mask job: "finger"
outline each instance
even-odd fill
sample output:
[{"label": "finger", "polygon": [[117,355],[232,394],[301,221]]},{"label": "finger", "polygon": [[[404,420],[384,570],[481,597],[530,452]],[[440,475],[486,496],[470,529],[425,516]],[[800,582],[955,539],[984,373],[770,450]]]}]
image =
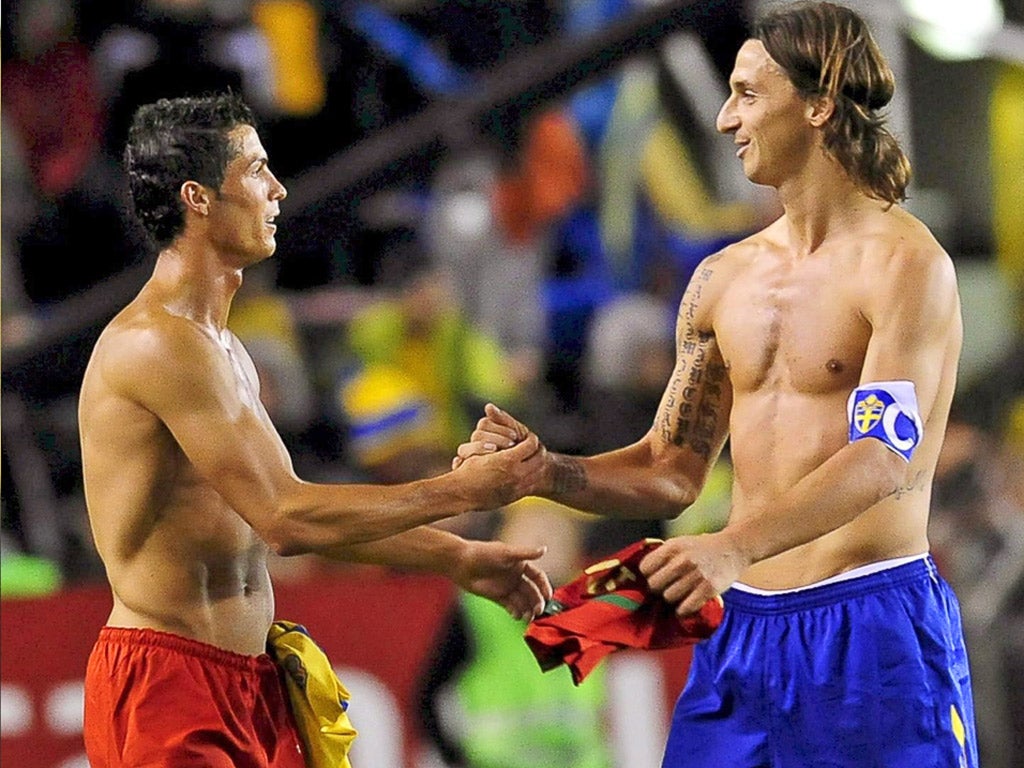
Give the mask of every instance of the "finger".
[{"label": "finger", "polygon": [[652,574],[663,568],[671,557],[671,551],[663,544],[654,549],[642,558],[639,567],[640,572],[649,579]]},{"label": "finger", "polygon": [[547,551],[547,547],[543,545],[537,546],[530,546],[520,545],[516,546],[510,545],[506,545],[506,549],[505,556],[509,562],[520,561],[531,561],[536,560],[543,556]]},{"label": "finger", "polygon": [[655,592],[664,594],[674,583],[680,583],[691,586],[693,577],[701,578],[701,574],[695,564],[681,556],[665,563],[659,570],[647,577],[648,586]]},{"label": "finger", "polygon": [[525,425],[492,403],[485,404],[485,412],[489,418],[497,423],[512,429],[517,440],[524,438],[530,431]]},{"label": "finger", "polygon": [[[526,617],[531,619],[542,611],[547,599],[544,594],[540,584],[537,580],[542,573],[536,567],[529,564],[525,564],[522,579],[522,590],[527,601],[527,612]],[[531,566],[533,569],[532,573],[530,570]]]},{"label": "finger", "polygon": [[514,455],[522,462],[526,462],[540,454],[542,447],[539,439],[535,434],[531,433],[517,445],[507,450]]},{"label": "finger", "polygon": [[513,430],[508,429],[492,424],[480,424],[472,433],[470,438],[472,442],[490,442],[502,448],[508,448],[514,446],[517,442],[517,438]]},{"label": "finger", "polygon": [[704,580],[701,574],[697,570],[684,574],[675,579],[667,586],[661,590],[662,597],[667,601],[674,604],[680,603],[695,591],[702,586]]},{"label": "finger", "polygon": [[513,615],[518,619],[531,619],[537,611],[537,606],[540,602],[540,596],[534,585],[523,580],[522,584],[517,587],[514,593],[510,598],[514,606],[515,613]]},{"label": "finger", "polygon": [[452,470],[457,469],[461,464],[463,460],[460,456],[455,456],[452,461],[452,465],[451,466]]},{"label": "finger", "polygon": [[704,605],[707,601],[716,597],[716,593],[709,583],[706,582],[695,590],[684,600],[679,603],[676,610],[676,615],[682,619],[698,612]]},{"label": "finger", "polygon": [[472,456],[489,454],[497,451],[497,446],[493,442],[483,441],[473,441],[462,443],[457,449],[457,457],[464,461]]},{"label": "finger", "polygon": [[521,584],[511,592],[506,599],[509,613],[517,620],[522,620],[532,616],[533,602],[533,597],[528,590],[523,589]]},{"label": "finger", "polygon": [[489,418],[485,417],[478,421],[474,430],[471,435],[471,439],[478,440],[498,438],[497,442],[503,446],[514,444],[519,441],[519,434],[514,428],[496,422]]},{"label": "finger", "polygon": [[542,601],[539,609],[534,615],[542,611],[545,603],[553,597],[553,589],[550,581],[546,573],[534,564],[526,561],[524,569],[524,574],[529,580],[535,584],[542,597]]}]

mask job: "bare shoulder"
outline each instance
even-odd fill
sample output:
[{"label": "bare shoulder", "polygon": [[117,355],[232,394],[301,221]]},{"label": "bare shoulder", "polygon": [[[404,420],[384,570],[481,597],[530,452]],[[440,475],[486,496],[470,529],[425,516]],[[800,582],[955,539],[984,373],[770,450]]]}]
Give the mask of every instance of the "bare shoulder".
[{"label": "bare shoulder", "polygon": [[771,245],[771,237],[763,231],[731,244],[704,258],[693,272],[687,293],[697,292],[706,299],[709,295],[709,289],[715,292],[719,291],[754,261],[759,253]]},{"label": "bare shoulder", "polygon": [[719,301],[733,283],[757,261],[759,255],[770,249],[779,247],[777,225],[773,224],[761,231],[729,245],[703,259],[694,271],[680,303],[679,312],[680,329],[688,333],[710,331],[714,325],[714,318]]},{"label": "bare shoulder", "polygon": [[917,299],[951,305],[957,297],[957,283],[954,265],[949,255],[927,227],[914,216],[901,209],[894,209],[885,218],[879,230],[862,239],[864,276],[873,277],[874,292],[891,300]]},{"label": "bare shoulder", "polygon": [[725,247],[711,258],[717,259],[722,274],[727,278],[733,278],[756,263],[765,254],[789,252],[787,239],[786,222],[784,215],[764,228],[740,240]]},{"label": "bare shoulder", "polygon": [[213,351],[213,340],[193,322],[137,301],[128,306],[105,328],[96,344],[86,377],[101,377],[105,385],[125,395],[136,393],[137,388],[171,383],[209,364]]}]

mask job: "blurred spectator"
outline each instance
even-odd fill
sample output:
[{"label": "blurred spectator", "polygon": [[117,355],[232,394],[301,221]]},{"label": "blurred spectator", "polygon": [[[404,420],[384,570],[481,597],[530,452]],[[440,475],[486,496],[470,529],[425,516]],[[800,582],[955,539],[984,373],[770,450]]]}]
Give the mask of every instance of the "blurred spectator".
[{"label": "blurred spectator", "polygon": [[3,201],[0,207],[0,268],[3,272],[0,276],[0,316],[2,323],[0,338],[5,347],[25,344],[37,330],[31,314],[31,303],[25,291],[18,246],[24,230],[35,214],[36,201],[23,149],[17,134],[8,121],[8,115],[5,110],[1,115],[0,139],[2,143],[0,169],[2,176]]},{"label": "blurred spectator", "polygon": [[296,319],[287,300],[274,291],[274,263],[268,262],[246,271],[245,278],[233,301],[229,327],[242,341],[252,358],[259,378],[261,400],[286,442],[295,448],[295,441],[314,419],[315,402],[310,370],[307,365]]},{"label": "blurred spectator", "polygon": [[[12,128],[20,145],[38,203],[33,215],[23,225],[15,251],[4,256],[17,258],[27,298],[37,304],[61,300],[119,271],[137,257],[136,246],[122,212],[125,206],[116,170],[100,150],[104,113],[89,49],[76,38],[75,6],[67,0],[24,0],[13,15],[13,56],[4,60],[2,98],[5,128]],[[84,242],[92,243],[88,258],[82,258],[80,246]],[[11,196],[5,191],[5,207]]]},{"label": "blurred spectator", "polygon": [[144,0],[132,5],[123,23],[110,28],[99,39],[95,48],[96,69],[103,87],[109,117],[105,139],[106,148],[112,157],[120,157],[134,112],[140,105],[165,98],[232,89],[240,93],[258,114],[266,116],[274,109],[274,82],[269,48],[263,34],[253,23],[251,2],[219,2],[215,0]]},{"label": "blurred spectator", "polygon": [[1012,448],[1013,437],[1001,444],[999,437],[965,421],[960,410],[951,415],[935,478],[929,536],[938,566],[961,597],[964,630],[970,652],[981,763],[991,768],[1010,768],[1019,764],[1024,748],[1019,737],[1023,702],[1014,700],[1015,684],[1024,672],[1015,633],[1004,628],[1024,625],[1024,501],[1020,494],[1021,460]]},{"label": "blurred spectator", "polygon": [[386,484],[406,482],[434,476],[448,470],[451,459],[434,406],[416,382],[397,367],[382,363],[360,364],[344,374],[337,392],[337,403],[347,431],[348,452],[356,468],[372,481]]},{"label": "blurred spectator", "polygon": [[[581,399],[583,423],[579,430],[585,437],[586,445],[579,448],[586,451],[604,451],[635,442],[650,429],[663,392],[674,366],[674,308],[663,298],[647,292],[638,291],[621,294],[596,310],[590,323],[584,355],[584,395]],[[659,520],[629,520],[598,518],[588,523],[588,550],[604,556],[645,537],[664,538],[666,530],[665,523]]]},{"label": "blurred spectator", "polygon": [[674,366],[674,329],[675,307],[665,300],[650,293],[637,291],[621,294],[597,310],[590,325],[585,355],[586,387],[589,393],[586,399],[591,450],[601,451],[635,442],[649,430]]},{"label": "blurred spectator", "polygon": [[431,196],[424,224],[425,239],[438,264],[451,275],[458,300],[469,318],[484,331],[496,339],[508,353],[517,376],[524,387],[536,383],[547,341],[547,326],[542,287],[547,265],[545,244],[540,242],[511,242],[500,227],[495,205],[502,176],[498,154],[482,146],[457,151],[443,162],[431,181]]},{"label": "blurred spectator", "polygon": [[[305,0],[254,0],[252,7],[253,21],[262,34],[270,56],[269,71],[272,77],[270,85],[275,113],[282,115],[306,117],[317,115],[325,106],[327,95],[319,28],[321,21],[318,6]],[[253,55],[249,60],[256,62],[259,58]]]},{"label": "blurred spectator", "polygon": [[418,385],[438,414],[440,434],[447,449],[452,452],[466,438],[487,400],[513,405],[519,393],[518,376],[500,343],[468,319],[456,300],[449,275],[437,266],[423,250],[412,231],[398,229],[384,248],[385,265],[380,282],[382,287],[395,289],[396,298],[383,298],[356,314],[347,325],[347,350],[364,364],[382,363],[393,366]]},{"label": "blurred spectator", "polygon": [[18,134],[35,187],[45,196],[56,197],[70,190],[85,174],[98,149],[102,126],[102,108],[93,75],[90,50],[76,38],[74,5],[68,0],[22,0],[12,20],[15,27],[13,57],[4,61],[2,91],[4,121]]},{"label": "blurred spectator", "polygon": [[[565,668],[542,673],[522,637],[526,624],[472,596],[463,594],[458,600],[421,682],[418,713],[426,735],[448,765],[463,768],[533,768],[538,765],[565,768],[611,768],[611,758],[605,725],[606,693],[604,668],[599,666],[583,685],[576,687]],[[506,509],[498,538],[505,542],[525,545],[545,544],[549,550],[538,563],[555,585],[569,581],[589,558],[583,549],[583,517],[549,501],[529,497]]]},{"label": "blurred spectator", "polygon": [[498,220],[507,239],[513,243],[529,243],[548,234],[548,228],[567,213],[579,202],[589,183],[588,161],[580,137],[565,113],[552,109],[527,122],[524,141],[514,167],[502,177],[495,191],[495,206]]}]

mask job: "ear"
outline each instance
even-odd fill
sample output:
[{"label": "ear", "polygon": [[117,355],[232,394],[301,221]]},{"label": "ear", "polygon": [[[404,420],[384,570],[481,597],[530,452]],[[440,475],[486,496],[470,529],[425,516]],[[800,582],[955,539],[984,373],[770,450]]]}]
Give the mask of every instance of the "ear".
[{"label": "ear", "polygon": [[205,186],[195,181],[187,181],[182,184],[179,194],[187,209],[202,216],[206,216],[209,212],[210,198],[209,192]]},{"label": "ear", "polygon": [[813,127],[818,128],[822,127],[832,115],[835,110],[835,100],[832,96],[824,96],[814,97],[807,102],[806,115],[808,121]]}]

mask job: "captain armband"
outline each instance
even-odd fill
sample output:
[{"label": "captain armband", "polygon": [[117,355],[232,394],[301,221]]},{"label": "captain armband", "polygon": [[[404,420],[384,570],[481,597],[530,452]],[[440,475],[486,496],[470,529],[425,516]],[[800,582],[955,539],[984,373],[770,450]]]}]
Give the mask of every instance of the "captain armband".
[{"label": "captain armband", "polygon": [[887,381],[866,383],[856,388],[850,395],[847,406],[849,426],[849,442],[871,437],[877,439],[908,462],[923,438],[923,426],[919,413],[915,387],[912,381]]}]

